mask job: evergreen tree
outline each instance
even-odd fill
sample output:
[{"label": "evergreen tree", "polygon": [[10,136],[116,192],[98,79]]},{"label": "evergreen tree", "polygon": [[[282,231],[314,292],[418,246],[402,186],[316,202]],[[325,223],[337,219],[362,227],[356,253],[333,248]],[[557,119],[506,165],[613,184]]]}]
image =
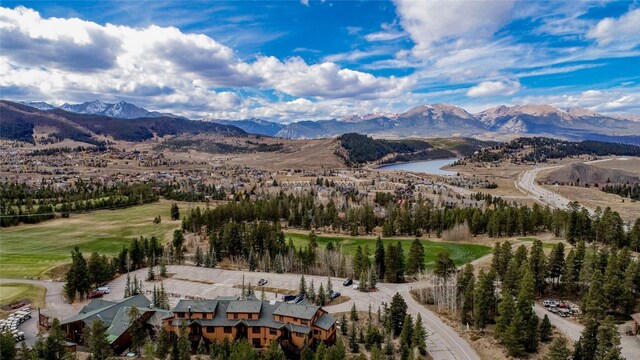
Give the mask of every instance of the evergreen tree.
[{"label": "evergreen tree", "polygon": [[474,319],[474,302],[475,282],[475,278],[472,276],[467,283],[466,289],[464,290],[461,309],[461,323],[466,324],[473,323]]},{"label": "evergreen tree", "polygon": [[171,215],[171,219],[175,221],[180,219],[180,214],[178,205],[175,203],[174,202],[171,206],[171,211],[170,209]]},{"label": "evergreen tree", "polygon": [[319,306],[323,306],[325,305],[327,301],[326,297],[326,293],[324,289],[322,282],[320,285],[319,292],[317,296],[317,305]]},{"label": "evergreen tree", "polygon": [[423,272],[425,269],[425,257],[424,248],[420,240],[416,238],[411,245],[409,256],[407,263],[407,274],[412,275]]},{"label": "evergreen tree", "polygon": [[565,268],[565,263],[564,244],[560,242],[555,245],[552,250],[549,261],[548,277],[552,279],[553,284],[555,285],[559,283],[560,277],[564,272]]},{"label": "evergreen tree", "polygon": [[426,355],[427,351],[426,344],[427,333],[424,327],[423,321],[420,313],[418,313],[413,331],[412,346],[417,348],[418,352],[422,355]]},{"label": "evergreen tree", "polygon": [[[307,297],[311,303],[317,303],[317,296],[315,292],[315,288],[313,279],[312,278],[311,283],[307,292]],[[320,290],[322,293],[322,288]]]},{"label": "evergreen tree", "polygon": [[388,315],[385,314],[386,319],[388,319],[388,325],[390,329],[394,336],[398,336],[401,332],[404,320],[407,313],[407,306],[404,300],[400,294],[396,293],[392,298],[389,309]]},{"label": "evergreen tree", "polygon": [[263,353],[263,355],[262,359],[267,360],[286,360],[286,356],[277,341],[272,341],[271,342],[268,349]]},{"label": "evergreen tree", "polygon": [[443,250],[438,253],[435,261],[434,270],[434,275],[446,285],[447,282],[451,275],[455,272],[456,268],[455,264],[451,258],[449,253],[447,250]]},{"label": "evergreen tree", "polygon": [[402,347],[412,348],[413,332],[413,320],[411,315],[407,314],[404,319],[402,329],[400,333],[400,343]]},{"label": "evergreen tree", "polygon": [[501,295],[501,299],[498,308],[498,315],[496,319],[496,324],[494,332],[495,337],[503,341],[504,343],[504,336],[509,328],[511,321],[515,314],[515,305],[511,293],[507,290],[503,288]]},{"label": "evergreen tree", "polygon": [[624,359],[621,354],[620,341],[620,337],[616,326],[611,318],[607,316],[598,328],[596,337],[597,345],[594,360],[622,360]]},{"label": "evergreen tree", "polygon": [[314,355],[313,351],[310,347],[305,344],[302,349],[300,355],[300,360],[314,360]]},{"label": "evergreen tree", "polygon": [[199,245],[198,245],[195,252],[194,259],[195,266],[198,267],[202,266],[204,261],[204,256],[202,250]]},{"label": "evergreen tree", "polygon": [[[378,278],[383,279],[385,278],[385,251],[384,244],[379,236],[376,242],[375,258],[375,262]],[[640,224],[639,227],[640,229]]]},{"label": "evergreen tree", "polygon": [[72,263],[66,275],[65,292],[71,302],[78,296],[84,299],[90,288],[90,277],[86,261],[80,251],[79,247],[76,246],[71,253]]},{"label": "evergreen tree", "polygon": [[94,360],[104,360],[111,356],[111,348],[107,336],[107,326],[100,320],[94,320],[89,327],[88,325],[85,329],[86,334],[84,334],[85,343]]},{"label": "evergreen tree", "polygon": [[155,357],[161,360],[165,359],[169,351],[170,346],[171,346],[169,337],[169,333],[164,327],[161,327],[155,340],[156,349],[155,347]]},{"label": "evergreen tree", "polygon": [[191,343],[188,336],[188,332],[186,326],[182,325],[180,328],[178,333],[178,337],[176,345],[178,358],[180,360],[190,360],[191,350]]},{"label": "evergreen tree", "polygon": [[348,332],[348,324],[346,318],[346,316],[343,312],[342,317],[340,322],[340,326],[341,334],[344,336],[346,336]]},{"label": "evergreen tree", "polygon": [[565,337],[561,336],[553,340],[549,348],[548,352],[542,360],[572,360],[572,353],[568,347],[568,343]]},{"label": "evergreen tree", "polygon": [[359,319],[356,307],[354,302],[352,305],[352,307],[350,313],[350,320],[355,322],[359,320]]},{"label": "evergreen tree", "polygon": [[543,244],[539,239],[535,239],[533,243],[530,254],[529,259],[529,267],[533,276],[535,285],[535,292],[538,294],[542,294],[544,291],[546,275],[547,275],[547,264],[546,257],[543,251]]},{"label": "evergreen tree", "polygon": [[303,296],[306,296],[307,294],[307,289],[305,279],[303,274],[300,279],[299,286],[299,294]]},{"label": "evergreen tree", "polygon": [[594,360],[597,346],[598,346],[597,338],[598,332],[598,323],[593,317],[589,317],[587,321],[579,339],[574,345],[573,360]]},{"label": "evergreen tree", "polygon": [[128,331],[131,337],[131,349],[133,349],[136,354],[140,354],[140,351],[146,339],[146,333],[140,320],[140,311],[136,306],[132,306],[128,311],[127,314],[130,325]]},{"label": "evergreen tree", "polygon": [[590,316],[598,320],[604,317],[604,306],[606,299],[602,290],[603,282],[602,274],[599,270],[595,270],[591,278],[588,292],[582,297],[582,308],[585,315]]},{"label": "evergreen tree", "polygon": [[4,360],[4,359],[9,360],[14,360],[17,355],[16,342],[14,337],[12,333],[8,331],[2,331],[0,334],[0,358]]},{"label": "evergreen tree", "polygon": [[552,326],[550,322],[549,318],[547,314],[546,313],[540,325],[539,331],[540,335],[540,341],[545,342],[547,342],[551,340],[552,334]]},{"label": "evergreen tree", "polygon": [[356,332],[356,328],[355,324],[353,324],[350,330],[349,337],[349,347],[351,352],[354,353],[359,353],[359,346],[357,341]]},{"label": "evergreen tree", "polygon": [[474,308],[473,312],[474,316],[474,325],[483,331],[490,320],[490,312],[492,305],[492,294],[488,293],[489,288],[487,285],[489,278],[482,269],[480,271],[477,282],[474,288],[473,304]]}]

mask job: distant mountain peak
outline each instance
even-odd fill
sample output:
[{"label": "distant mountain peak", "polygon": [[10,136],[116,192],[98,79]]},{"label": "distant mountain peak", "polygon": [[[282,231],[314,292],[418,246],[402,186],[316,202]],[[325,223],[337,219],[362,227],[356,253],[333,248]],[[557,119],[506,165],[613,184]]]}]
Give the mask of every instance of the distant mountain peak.
[{"label": "distant mountain peak", "polygon": [[[116,103],[106,103],[98,99],[92,101],[76,104],[65,103],[58,108],[67,111],[80,114],[103,115],[112,117],[129,119],[147,117],[162,117],[166,116],[171,117],[176,117],[175,115],[166,113],[152,112],[122,100]],[[32,103],[24,103],[26,105],[47,111],[55,109],[56,107],[45,103],[41,103],[50,106],[48,107],[43,105],[39,107],[38,103],[30,102]]]}]

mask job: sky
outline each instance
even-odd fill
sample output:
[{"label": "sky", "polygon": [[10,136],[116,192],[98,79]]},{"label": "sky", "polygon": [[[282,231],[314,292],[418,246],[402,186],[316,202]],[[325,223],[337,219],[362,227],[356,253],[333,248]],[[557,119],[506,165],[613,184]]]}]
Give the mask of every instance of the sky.
[{"label": "sky", "polygon": [[259,118],[282,122],[339,118],[346,115],[379,112],[401,112],[421,104],[447,103],[457,105],[472,113],[503,104],[551,104],[561,108],[581,107],[605,113],[640,113],[640,1],[438,1],[420,0],[366,1],[173,1],[2,1],[0,8],[0,98],[24,101],[45,101],[55,105],[100,99],[105,102],[127,101],[146,108],[194,118],[233,119]]}]

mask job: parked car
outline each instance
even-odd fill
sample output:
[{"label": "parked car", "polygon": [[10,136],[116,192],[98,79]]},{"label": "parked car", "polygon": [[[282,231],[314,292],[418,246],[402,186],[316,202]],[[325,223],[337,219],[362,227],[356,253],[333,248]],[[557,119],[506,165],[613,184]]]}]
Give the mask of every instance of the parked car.
[{"label": "parked car", "polygon": [[353,281],[351,278],[347,278],[343,283],[343,286],[348,286],[352,285]]},{"label": "parked car", "polygon": [[103,286],[105,287],[99,287],[95,290],[100,291],[102,291],[104,295],[105,294],[109,294],[110,292],[110,288],[107,286]]},{"label": "parked car", "polygon": [[95,291],[91,291],[88,293],[88,297],[89,299],[98,298],[102,297],[104,294],[104,292],[99,290],[93,290]]},{"label": "parked car", "polygon": [[264,279],[260,279],[258,283],[258,286],[263,286],[268,283],[268,280]]},{"label": "parked car", "polygon": [[294,295],[284,295],[283,294],[282,299],[284,302],[288,302],[293,300],[297,297]]},{"label": "parked car", "polygon": [[295,299],[292,300],[291,303],[296,304],[300,303],[301,302],[305,299],[305,296],[300,294],[301,295],[296,296]]},{"label": "parked car", "polygon": [[330,299],[334,299],[339,297],[342,295],[339,292],[335,291],[330,295]]},{"label": "parked car", "polygon": [[357,282],[353,284],[352,288],[356,290],[360,289],[359,288],[359,282],[358,284]]}]

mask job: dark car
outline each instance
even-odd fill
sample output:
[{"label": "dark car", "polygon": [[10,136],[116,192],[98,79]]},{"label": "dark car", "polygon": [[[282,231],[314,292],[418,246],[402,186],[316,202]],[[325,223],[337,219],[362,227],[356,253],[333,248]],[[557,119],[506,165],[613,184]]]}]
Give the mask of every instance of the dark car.
[{"label": "dark car", "polygon": [[343,282],[343,286],[350,286],[353,282],[354,281],[350,278],[348,278]]},{"label": "dark car", "polygon": [[342,295],[338,292],[335,291],[330,295],[330,299],[334,299],[339,297]]},{"label": "dark car", "polygon": [[104,292],[100,290],[93,290],[95,291],[90,291],[87,296],[88,296],[89,299],[98,298],[102,297],[104,294]]},{"label": "dark car", "polygon": [[283,294],[282,299],[284,302],[288,302],[293,300],[296,299],[297,296],[293,295],[284,295]]},{"label": "dark car", "polygon": [[260,279],[258,283],[258,286],[262,286],[266,284],[267,284],[268,280],[264,279]]}]

